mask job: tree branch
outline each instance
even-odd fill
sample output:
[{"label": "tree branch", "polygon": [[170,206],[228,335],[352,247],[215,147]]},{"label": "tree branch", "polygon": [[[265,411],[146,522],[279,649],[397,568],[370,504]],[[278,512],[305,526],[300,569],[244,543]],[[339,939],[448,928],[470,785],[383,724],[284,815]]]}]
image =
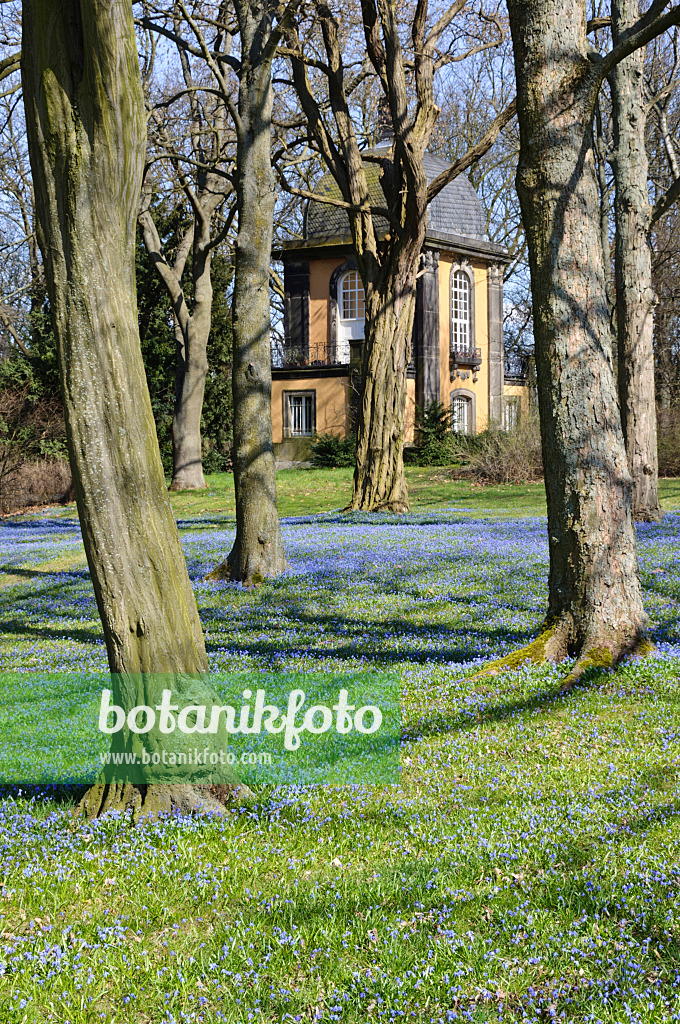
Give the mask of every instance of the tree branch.
[{"label": "tree branch", "polygon": [[606,28],[611,26],[611,17],[596,17],[591,19],[587,23],[587,34]]},{"label": "tree branch", "polygon": [[4,80],[7,77],[14,72],[19,70],[21,65],[21,52],[18,52],[7,57],[0,61],[0,81]]},{"label": "tree branch", "polygon": [[516,100],[513,100],[496,118],[484,136],[462,157],[454,164],[435,178],[430,184],[428,190],[428,203],[432,201],[449,183],[484,156],[495,142],[502,129],[516,116]]},{"label": "tree branch", "polygon": [[[280,168],[277,168],[277,176],[283,189],[289,194],[355,213],[364,213],[368,211],[365,206],[353,204],[344,200],[298,188],[289,184]],[[381,216],[388,220],[392,219],[389,211],[386,207],[370,206],[371,215]]]},{"label": "tree branch", "polygon": [[8,332],[24,356],[30,359],[30,353],[8,318],[4,309],[0,306],[0,318]]},{"label": "tree branch", "polygon": [[597,64],[596,83],[598,87],[610,73],[616,65],[640,47],[644,46],[654,38],[674,26],[680,24],[680,3],[674,6],[664,14],[662,13],[668,5],[671,0],[654,0],[648,11],[629,29],[622,36],[621,41],[610,50]]},{"label": "tree branch", "polygon": [[650,228],[654,226],[668,211],[673,204],[680,198],[680,178],[676,178],[669,188],[657,202],[653,208],[650,224]]}]

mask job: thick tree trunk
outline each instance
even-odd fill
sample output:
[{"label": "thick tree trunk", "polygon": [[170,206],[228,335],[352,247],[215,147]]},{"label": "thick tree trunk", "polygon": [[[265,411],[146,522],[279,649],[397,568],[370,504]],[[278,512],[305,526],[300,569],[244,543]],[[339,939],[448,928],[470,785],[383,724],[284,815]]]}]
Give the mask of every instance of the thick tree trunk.
[{"label": "thick tree trunk", "polygon": [[[644,96],[644,50],[639,50],[619,63],[610,76],[614,133],[616,197],[615,201],[616,229],[615,269],[616,277],[619,393],[622,425],[633,486],[633,510],[636,519],[657,520],[662,516],[658,498],[658,470],[653,341],[655,296],[652,284],[652,265],[649,238],[651,211],[648,193],[648,163],[645,145],[646,111]],[[612,31],[615,45],[639,16],[639,0],[615,0],[612,4]]]},{"label": "thick tree trunk", "polygon": [[550,560],[549,607],[542,647],[545,657],[559,658],[571,652],[579,656],[572,679],[588,667],[612,664],[641,642],[646,624],[639,581],[631,496],[631,482],[621,430],[611,352],[612,345],[598,217],[598,196],[591,132],[596,91],[592,65],[587,57],[585,5],[575,0],[511,0],[508,4],[515,56],[520,130],[520,159],[517,182],[530,256],[539,401],[547,496]]},{"label": "thick tree trunk", "polygon": [[[409,509],[403,459],[405,428],[407,368],[409,362],[415,305],[415,270],[410,285],[401,288],[394,282],[372,281],[366,277],[366,328],[362,372],[363,385],[357,427],[357,455],[352,500],[349,509],[374,511],[385,510],[402,513]],[[385,296],[397,296],[393,302],[385,302]]]},{"label": "thick tree trunk", "polygon": [[233,305],[233,334],[234,468],[237,534],[229,557],[211,573],[211,578],[227,578],[253,585],[284,570],[286,563],[277,509],[275,463],[272,436],[271,403],[270,295],[269,284],[275,193],[271,163],[271,125],[272,95],[270,61],[260,59],[264,40],[261,31],[265,8],[250,0],[236,0],[241,36],[241,66],[238,109],[240,124],[238,128],[236,186],[239,223],[235,254],[235,275]]},{"label": "thick tree trunk", "polygon": [[[22,77],[29,145],[35,191],[39,240],[44,258],[62,381],[69,453],[84,544],[104,633],[116,702],[128,708],[142,702],[154,707],[169,676],[182,703],[213,703],[217,699],[205,680],[207,660],[199,617],[166,490],[140,348],[135,297],[135,229],[145,149],[146,127],[131,7],[125,0],[24,0]],[[94,789],[86,806],[93,810],[136,802],[138,810],[152,811],[169,796],[154,796],[155,787],[112,786]],[[132,747],[139,738],[125,733],[120,742]],[[184,806],[201,798],[185,791]]]},{"label": "thick tree trunk", "polygon": [[202,465],[201,421],[206,378],[208,369],[207,347],[211,324],[212,296],[212,286],[210,273],[211,255],[209,250],[206,254],[194,252],[194,261],[199,260],[198,267],[191,266],[194,279],[194,301],[192,315],[181,322],[175,317],[175,329],[177,344],[176,384],[172,426],[173,448],[173,474],[170,490],[202,489],[206,487]]}]

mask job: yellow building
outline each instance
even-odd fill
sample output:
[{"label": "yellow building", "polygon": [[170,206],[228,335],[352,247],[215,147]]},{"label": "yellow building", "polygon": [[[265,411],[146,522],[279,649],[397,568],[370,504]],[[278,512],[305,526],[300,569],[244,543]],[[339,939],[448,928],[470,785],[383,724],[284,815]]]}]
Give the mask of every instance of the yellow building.
[{"label": "yellow building", "polygon": [[[463,174],[444,188],[428,207],[428,228],[417,280],[416,312],[407,387],[407,443],[413,443],[416,405],[423,408],[438,400],[451,412],[451,429],[472,434],[492,423],[507,427],[516,423],[526,390],[520,379],[505,382],[503,340],[503,266],[509,261],[505,250],[486,239],[484,214],[475,190]],[[353,252],[347,215],[341,208],[310,200],[306,211],[303,240],[285,243],[280,253],[284,268],[285,317],[283,349],[275,355],[272,376],[272,410],[273,440],[279,461],[303,461],[308,455],[308,440],[315,432],[345,435],[352,429],[353,394],[357,392],[364,326],[364,295]],[[365,164],[375,205],[385,205],[375,162]],[[426,153],[425,167],[429,182],[448,166],[441,159]],[[317,184],[316,195],[340,196],[334,180],[328,174]]]}]

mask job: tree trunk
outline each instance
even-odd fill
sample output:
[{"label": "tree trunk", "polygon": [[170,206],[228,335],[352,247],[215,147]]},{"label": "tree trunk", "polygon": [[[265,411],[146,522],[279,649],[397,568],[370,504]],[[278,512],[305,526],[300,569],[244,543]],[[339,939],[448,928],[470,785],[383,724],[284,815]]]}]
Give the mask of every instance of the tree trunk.
[{"label": "tree trunk", "polygon": [[201,421],[206,378],[208,369],[207,347],[211,324],[212,296],[211,269],[211,252],[197,252],[195,246],[192,268],[194,283],[194,298],[192,314],[182,322],[175,316],[175,330],[177,346],[176,384],[172,426],[173,446],[173,475],[169,490],[202,489],[206,488],[202,465]]},{"label": "tree trunk", "polygon": [[[372,281],[368,276],[369,270],[365,268],[366,296],[366,337],[364,343],[362,374],[363,381],[357,428],[357,454],[351,510],[407,512],[409,508],[403,460],[405,425],[407,369],[409,359],[415,307],[415,270],[410,276],[410,284],[400,289],[396,282]],[[394,302],[385,302],[385,296],[397,296]]]},{"label": "tree trunk", "polygon": [[233,332],[234,472],[237,534],[229,557],[211,573],[211,578],[227,578],[253,585],[284,570],[286,563],[277,507],[275,465],[272,436],[271,403],[270,297],[269,284],[275,193],[271,163],[271,58],[261,59],[265,43],[262,22],[266,20],[264,7],[251,0],[237,0],[236,7],[241,36],[241,68],[239,83],[236,186],[238,215],[233,306]]},{"label": "tree trunk", "polygon": [[598,197],[591,129],[597,89],[593,69],[587,55],[585,5],[577,0],[510,0],[508,7],[515,55],[520,131],[520,158],[517,181],[530,257],[540,418],[547,494],[550,561],[548,616],[542,642],[544,656],[559,659],[569,653],[579,656],[572,679],[591,666],[610,665],[639,644],[647,624],[640,589],[631,498],[631,482],[622,435],[612,363],[612,338],[607,306],[602,247],[598,219]]},{"label": "tree trunk", "polygon": [[[614,135],[616,196],[615,200],[616,230],[615,270],[616,275],[619,391],[622,425],[633,488],[633,511],[636,519],[654,521],[661,517],[658,495],[658,470],[653,341],[655,296],[652,284],[652,265],[649,238],[651,211],[648,193],[648,163],[645,145],[646,111],[644,96],[644,48],[620,62],[610,75]],[[612,31],[615,45],[627,28],[634,24],[639,14],[639,0],[615,0],[612,4]]]},{"label": "tree trunk", "polygon": [[[135,229],[144,160],[146,127],[131,6],[124,0],[24,0],[22,77],[30,157],[34,181],[39,241],[44,258],[63,389],[69,455],[84,544],[104,633],[116,704],[129,708],[141,702],[155,706],[170,674],[173,687],[184,703],[217,701],[205,680],[207,659],[199,617],[166,490],[140,348],[135,295]],[[167,802],[168,792],[159,796],[154,786],[95,787],[86,803],[91,810],[134,804],[145,813]],[[184,790],[185,805],[203,799]],[[127,734],[120,742],[131,745],[140,738]]]}]

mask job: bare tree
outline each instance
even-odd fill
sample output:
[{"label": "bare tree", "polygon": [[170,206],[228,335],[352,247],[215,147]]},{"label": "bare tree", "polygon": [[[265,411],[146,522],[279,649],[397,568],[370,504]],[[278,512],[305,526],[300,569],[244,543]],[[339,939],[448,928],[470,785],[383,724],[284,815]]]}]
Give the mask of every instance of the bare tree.
[{"label": "bare tree", "polygon": [[[453,51],[441,45],[454,20],[465,11],[467,0],[458,0],[429,24],[427,0],[419,0],[409,21],[410,53],[404,49],[403,12],[386,0],[360,0],[367,62],[355,75],[346,72],[339,18],[323,0],[315,0],[311,7],[323,37],[324,59],[306,51],[298,30],[290,31],[288,53],[292,60],[294,82],[308,123],[310,138],[333,176],[342,197],[334,202],[347,209],[358,266],[366,294],[366,325],[362,367],[362,383],[357,425],[358,443],[351,509],[406,511],[409,507],[403,464],[406,394],[406,377],[415,306],[415,278],[426,232],[426,207],[439,191],[483,155],[515,113],[513,103],[494,120],[486,134],[448,171],[428,184],[422,160],[439,112],[434,99],[434,72],[461,56],[459,38]],[[387,153],[370,157],[378,166],[385,207],[374,206],[349,98],[360,79],[370,71],[377,79],[395,138]],[[492,27],[491,39],[472,41],[464,31],[466,54],[498,45],[503,34],[499,16],[487,16],[486,28]],[[325,84],[334,125],[327,119],[310,79],[310,67]],[[381,234],[376,225],[376,215],[387,219],[388,231]]]},{"label": "bare tree", "polygon": [[25,356],[29,356],[30,315],[38,310],[44,298],[44,277],[35,233],[33,196],[20,91],[20,54],[21,14],[17,4],[11,3],[0,8],[0,26],[3,36],[0,52],[0,223],[0,331],[6,341],[6,352],[19,351]]},{"label": "bare tree", "polygon": [[[531,297],[526,240],[514,181],[519,153],[519,137],[515,120],[502,132],[493,148],[470,168],[469,175],[486,215],[486,232],[490,240],[506,249],[508,262],[504,269],[504,346],[507,366],[525,369],[533,347],[531,324]],[[437,97],[441,110],[429,146],[431,151],[454,163],[486,133],[496,117],[506,109],[515,95],[514,70],[510,38],[496,49],[484,51],[459,65],[455,64],[441,78]]]},{"label": "bare tree", "polygon": [[[655,297],[652,284],[652,259],[649,237],[652,213],[648,189],[648,162],[645,144],[646,128],[646,106],[644,92],[644,47],[615,65],[610,75],[614,148],[616,238],[615,259],[619,397],[622,426],[632,481],[633,514],[637,520],[658,520],[661,515],[658,497],[658,469],[653,337]],[[639,16],[639,0],[611,0],[613,45],[619,44]]]},{"label": "bare tree", "polygon": [[[236,164],[234,175],[238,224],[234,255],[233,332],[234,467],[237,531],[231,554],[210,574],[214,578],[228,578],[252,585],[283,570],[285,559],[276,501],[276,486],[271,417],[270,273],[272,232],[275,196],[271,166],[272,65],[282,33],[299,0],[292,0],[287,7],[273,0],[235,0],[229,8],[225,3],[201,18],[192,16],[182,0],[176,3],[193,36],[192,42],[179,41],[182,51],[202,57],[211,77],[211,86],[221,99],[232,120],[236,137]],[[217,31],[220,40],[239,38],[240,56],[207,44],[207,26]],[[162,33],[177,43],[180,38],[176,31],[163,28]]]},{"label": "bare tree", "polygon": [[[673,144],[668,131],[667,111],[677,85],[678,61],[677,28],[671,40],[668,36],[653,41],[647,52],[643,47],[615,66],[608,76],[611,93],[610,105],[601,93],[597,100],[595,144],[601,199],[601,229],[606,269],[609,264],[610,213],[605,168],[609,161],[615,185],[615,289],[607,274],[608,298],[616,325],[618,388],[623,432],[632,480],[634,517],[641,520],[656,520],[662,515],[658,499],[658,472],[655,385],[654,320],[659,307],[653,284],[652,226],[668,211],[678,194],[677,167],[673,173]],[[639,16],[638,0],[613,0],[609,18],[602,3],[596,5],[591,23],[604,37],[604,44],[620,42]],[[662,138],[666,157],[670,157],[671,187],[662,190],[656,203],[650,202],[650,176],[646,142],[649,136],[648,111],[656,112],[657,132]]]},{"label": "bare tree", "polygon": [[612,335],[606,292],[592,133],[593,112],[601,84],[622,60],[680,19],[680,7],[656,0],[604,57],[587,42],[586,4],[577,0],[510,0],[508,5],[515,57],[520,145],[520,160],[517,181],[530,254],[540,418],[547,494],[550,559],[549,607],[544,629],[535,644],[514,656],[513,663],[526,657],[559,659],[572,652],[579,657],[564,686],[572,684],[588,667],[614,664],[624,654],[639,647],[645,635],[646,621],[638,575],[630,476],[619,415],[612,363]]},{"label": "bare tree", "polygon": [[680,120],[680,33],[677,27],[671,35],[656,39],[647,48],[645,95],[649,115],[647,119],[650,183],[653,206],[651,217],[652,270],[654,291],[657,298],[654,322],[654,336],[656,391],[659,410],[665,429],[671,428],[675,415],[674,409],[680,389],[680,368],[678,360],[678,325],[680,321],[680,251],[678,247],[678,210],[676,201],[680,192],[680,160],[676,142]]},{"label": "bare tree", "polygon": [[287,7],[274,0],[234,0],[240,35],[241,53],[238,71],[238,111],[234,113],[237,130],[237,189],[238,233],[236,243],[233,312],[234,348],[233,373],[234,415],[234,463],[237,533],[228,559],[214,571],[250,585],[284,570],[286,564],[277,506],[271,415],[270,270],[275,197],[271,160],[272,132],[272,64],[281,36],[298,3],[292,0]]},{"label": "bare tree", "polygon": [[[207,347],[211,323],[212,301],[211,262],[213,254],[227,236],[235,210],[232,177],[227,168],[233,156],[233,138],[225,99],[208,74],[197,76],[191,63],[196,60],[184,35],[185,23],[196,24],[196,19],[206,17],[215,25],[212,49],[216,59],[230,52],[233,37],[225,25],[224,8],[204,11],[205,3],[194,3],[191,10],[180,0],[166,12],[156,4],[153,9],[159,21],[151,22],[148,8],[143,23],[149,38],[144,79],[149,122],[149,144],[139,216],[144,243],[154,265],[169,294],[173,309],[177,354],[175,400],[172,425],[173,445],[173,473],[170,490],[199,489],[206,487],[202,467],[201,418],[207,369]],[[170,172],[172,197],[182,196],[190,213],[174,251],[170,255],[171,244],[164,244],[154,219],[153,200],[158,187],[158,163]],[[162,90],[154,90],[155,34],[168,23],[181,71],[181,80]],[[198,68],[205,72],[205,63],[201,55]]]}]

